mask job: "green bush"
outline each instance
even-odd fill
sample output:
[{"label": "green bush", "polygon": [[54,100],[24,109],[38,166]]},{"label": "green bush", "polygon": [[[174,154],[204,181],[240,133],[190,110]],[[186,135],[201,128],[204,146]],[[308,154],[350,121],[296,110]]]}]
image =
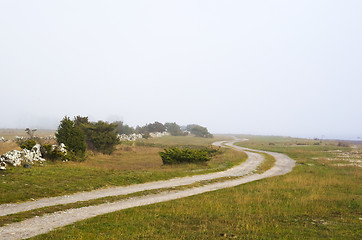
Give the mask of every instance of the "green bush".
[{"label": "green bush", "polygon": [[45,158],[45,157],[52,149],[52,145],[48,144],[45,144],[41,146],[41,152],[43,157]]},{"label": "green bush", "polygon": [[135,133],[145,135],[143,134],[158,132],[164,132],[166,129],[165,125],[164,125],[161,123],[156,121],[153,123],[151,123],[144,126],[143,127],[137,126],[135,130]]},{"label": "green bush", "polygon": [[199,163],[206,162],[210,160],[212,156],[219,152],[218,151],[218,150],[210,148],[196,149],[187,148],[181,149],[177,147],[170,147],[172,148],[164,149],[164,152],[160,152],[159,154],[162,158],[163,164],[169,164],[190,163]]},{"label": "green bush", "polygon": [[115,150],[115,146],[120,143],[117,135],[116,130],[117,124],[111,124],[107,122],[100,121],[96,122],[89,122],[87,117],[76,116],[73,122],[67,116],[62,120],[58,128],[56,135],[57,140],[58,144],[63,143],[68,147],[67,159],[74,161],[81,161],[85,160],[86,156],[86,149],[97,151],[106,154],[111,154]]},{"label": "green bush", "polygon": [[[41,151],[43,158],[53,161],[58,160],[64,160],[68,159],[68,155],[66,158],[65,153],[64,153],[58,149],[57,148],[53,148],[53,146],[49,144],[45,144],[41,146]],[[74,160],[73,158],[72,160]]]},{"label": "green bush", "polygon": [[345,142],[338,142],[337,146],[340,147],[349,147],[349,144]]},{"label": "green bush", "polygon": [[55,135],[57,140],[58,144],[64,143],[68,148],[68,153],[69,155],[73,154],[75,157],[71,160],[76,161],[80,161],[84,160],[85,156],[86,146],[85,135],[81,128],[77,125],[71,120],[67,117],[64,117],[64,118],[61,122]]},{"label": "green bush", "polygon": [[104,154],[111,154],[115,150],[115,146],[120,143],[120,142],[115,131],[117,125],[110,123],[102,121],[96,122],[89,122],[85,124],[84,123],[80,125],[81,128],[85,134],[86,143],[88,148],[92,150],[95,150]]},{"label": "green bush", "polygon": [[20,144],[20,148],[25,149],[31,150],[36,144],[36,142],[34,140],[30,139],[28,140],[26,140],[19,143]]}]

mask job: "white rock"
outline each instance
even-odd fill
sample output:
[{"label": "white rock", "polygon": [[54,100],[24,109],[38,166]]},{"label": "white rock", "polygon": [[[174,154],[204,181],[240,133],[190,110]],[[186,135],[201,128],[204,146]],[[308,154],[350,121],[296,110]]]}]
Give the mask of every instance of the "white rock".
[{"label": "white rock", "polygon": [[15,166],[20,166],[23,160],[22,155],[22,151],[14,150],[12,150],[2,155],[1,159],[4,159],[3,163],[4,162],[10,165]]},{"label": "white rock", "polygon": [[0,160],[0,170],[5,170],[7,165],[3,160],[6,160],[1,157]]},{"label": "white rock", "polygon": [[23,149],[22,151],[14,150],[8,152],[2,155],[0,159],[0,169],[1,169],[5,170],[7,165],[16,166],[20,166],[24,163],[28,163],[32,164],[36,162],[43,162],[46,160],[42,157],[40,149],[40,144],[36,144],[32,149],[33,150]]},{"label": "white rock", "polygon": [[63,153],[65,153],[66,156],[67,152],[66,145],[63,143],[62,142],[59,146],[57,145],[52,145],[52,150],[57,149]]},{"label": "white rock", "polygon": [[165,136],[170,135],[168,132],[157,132],[153,133],[150,133],[150,136],[153,138],[157,138]]},{"label": "white rock", "polygon": [[140,134],[136,134],[135,133],[128,135],[124,134],[120,135],[118,133],[117,137],[118,137],[120,141],[136,141],[138,139],[142,139],[142,135]]},{"label": "white rock", "polygon": [[58,148],[60,151],[66,154],[67,152],[66,147],[67,146],[63,143],[62,142]]}]

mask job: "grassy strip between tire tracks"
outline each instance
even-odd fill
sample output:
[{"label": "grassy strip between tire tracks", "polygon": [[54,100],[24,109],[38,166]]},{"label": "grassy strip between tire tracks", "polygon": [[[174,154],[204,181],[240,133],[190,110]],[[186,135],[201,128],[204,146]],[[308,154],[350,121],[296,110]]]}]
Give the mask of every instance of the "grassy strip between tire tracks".
[{"label": "grassy strip between tire tracks", "polygon": [[276,159],[271,155],[266,153],[254,151],[252,151],[252,152],[260,154],[264,156],[264,160],[258,167],[255,172],[256,173],[260,174],[263,173],[271,168],[275,165]]}]

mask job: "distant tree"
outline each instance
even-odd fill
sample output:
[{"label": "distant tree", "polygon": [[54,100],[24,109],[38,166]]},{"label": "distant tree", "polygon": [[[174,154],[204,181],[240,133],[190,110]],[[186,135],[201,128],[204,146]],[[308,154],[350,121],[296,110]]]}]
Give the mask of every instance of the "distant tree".
[{"label": "distant tree", "polygon": [[135,131],[137,134],[141,134],[145,136],[149,135],[149,133],[160,132],[162,132],[166,131],[166,126],[161,123],[156,121],[156,122],[148,124],[142,127],[138,126],[136,127]]},{"label": "distant tree", "polygon": [[74,119],[74,123],[79,126],[81,127],[83,125],[89,124],[89,122],[88,117],[76,116]]},{"label": "distant tree", "polygon": [[116,133],[120,134],[124,134],[129,135],[134,133],[135,131],[135,129],[134,128],[129,126],[130,125],[125,124],[121,121],[117,121],[113,123],[113,124],[117,125],[116,130],[115,128]]},{"label": "distant tree", "polygon": [[108,123],[103,121],[99,121],[97,122],[93,122],[86,124],[82,124],[82,128],[85,134],[88,148],[94,150],[101,152],[105,154],[110,154],[115,150],[115,146],[119,143],[119,141],[117,137],[117,133],[115,131],[117,125],[112,123]]},{"label": "distant tree", "polygon": [[56,133],[55,134],[58,144],[63,143],[67,146],[69,154],[69,156],[72,156],[70,160],[84,160],[85,156],[86,146],[85,136],[84,133],[80,127],[67,117],[64,117],[62,121],[61,121]]},{"label": "distant tree", "polygon": [[181,130],[184,131],[188,131],[187,128],[187,126],[185,125],[180,126]]},{"label": "distant tree", "polygon": [[162,132],[166,131],[166,127],[161,123],[156,121],[153,123],[147,124],[146,126],[149,133],[156,132]]},{"label": "distant tree", "polygon": [[147,125],[142,127],[137,125],[135,129],[135,133],[140,134],[149,134],[148,130]]},{"label": "distant tree", "polygon": [[192,134],[198,137],[208,138],[212,138],[213,136],[207,129],[206,127],[203,127],[199,125],[195,124],[192,124],[187,126],[187,130]]},{"label": "distant tree", "polygon": [[35,131],[37,131],[37,129],[31,129],[27,128],[26,127],[25,131],[29,136],[31,140],[32,138],[33,140],[34,136]]},{"label": "distant tree", "polygon": [[165,127],[166,127],[168,133],[169,133],[173,136],[181,136],[183,135],[183,131],[181,129],[179,125],[174,122],[167,122],[169,123],[165,123]]}]

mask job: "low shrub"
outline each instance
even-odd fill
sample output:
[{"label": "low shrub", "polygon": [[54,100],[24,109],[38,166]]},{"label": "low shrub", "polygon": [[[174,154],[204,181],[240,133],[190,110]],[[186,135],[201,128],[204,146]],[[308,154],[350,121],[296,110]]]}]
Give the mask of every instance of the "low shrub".
[{"label": "low shrub", "polygon": [[25,149],[31,150],[36,144],[36,142],[34,140],[30,139],[28,140],[27,140],[19,142],[19,144],[20,148]]},{"label": "low shrub", "polygon": [[177,147],[171,147],[167,149],[164,149],[164,152],[160,152],[159,154],[162,158],[163,164],[170,164],[191,163],[201,163],[209,161],[211,158],[213,156],[219,152],[218,150],[211,148],[207,148],[195,149],[187,148],[181,149]]},{"label": "low shrub", "polygon": [[349,147],[349,144],[345,142],[338,142],[337,146],[340,147]]},{"label": "low shrub", "polygon": [[45,144],[41,146],[41,151],[42,155],[45,159],[53,161],[58,160],[66,160],[65,153],[61,151],[57,148],[52,146],[53,145],[47,144]]}]

